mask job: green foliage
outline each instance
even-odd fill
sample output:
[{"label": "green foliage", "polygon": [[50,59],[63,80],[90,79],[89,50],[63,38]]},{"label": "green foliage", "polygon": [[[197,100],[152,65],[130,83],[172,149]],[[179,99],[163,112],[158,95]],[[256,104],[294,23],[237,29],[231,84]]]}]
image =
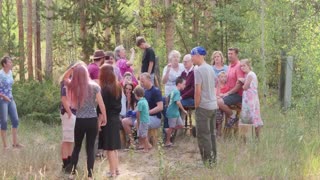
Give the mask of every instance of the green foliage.
[{"label": "green foliage", "polygon": [[60,96],[59,86],[50,82],[39,83],[34,81],[21,83],[22,82],[14,83],[13,90],[13,94],[17,107],[18,113],[20,117],[27,116],[27,120],[37,120],[42,121],[48,123],[55,123],[60,122],[59,112]]},{"label": "green foliage", "polygon": [[3,54],[13,55],[17,54],[17,51],[18,47],[16,37],[17,25],[15,17],[14,6],[15,4],[10,0],[4,0],[2,3],[2,15],[0,18],[0,39],[1,45],[0,52],[1,56]]}]

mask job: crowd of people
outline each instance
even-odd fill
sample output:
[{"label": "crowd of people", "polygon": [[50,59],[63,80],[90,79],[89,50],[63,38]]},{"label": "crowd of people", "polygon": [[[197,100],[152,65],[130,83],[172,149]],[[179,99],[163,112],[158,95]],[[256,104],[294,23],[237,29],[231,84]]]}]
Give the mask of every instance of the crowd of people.
[{"label": "crowd of people", "polygon": [[[131,55],[128,60],[125,48],[121,45],[116,47],[114,51],[108,51],[96,50],[92,57],[93,62],[88,65],[82,62],[72,64],[63,75],[60,82],[61,92],[61,103],[60,110],[63,134],[61,149],[61,156],[64,170],[69,173],[71,179],[75,175],[81,147],[84,136],[86,140],[87,164],[88,178],[92,178],[95,159],[95,145],[103,157],[106,153],[109,163],[109,171],[106,176],[115,177],[120,174],[118,152],[121,147],[120,130],[124,131],[127,136],[128,146],[147,153],[153,148],[149,140],[148,130],[153,129],[159,129],[163,123],[164,135],[164,147],[171,147],[173,143],[170,137],[177,130],[183,127],[187,112],[185,107],[194,107],[198,145],[202,160],[206,164],[211,165],[215,163],[217,154],[216,143],[216,136],[220,137],[222,133],[222,125],[225,118],[225,128],[230,128],[240,120],[229,106],[242,104],[241,119],[240,123],[253,124],[256,129],[256,136],[259,137],[260,130],[263,125],[260,114],[260,108],[258,94],[258,83],[256,74],[252,70],[249,59],[238,60],[239,50],[236,48],[228,48],[228,55],[229,66],[226,66],[222,51],[213,51],[211,58],[211,64],[207,63],[205,59],[207,52],[204,47],[198,46],[192,49],[190,53],[183,56],[182,64],[180,63],[181,55],[179,51],[175,50],[171,51],[168,56],[168,64],[164,67],[161,81],[164,86],[164,95],[155,84],[155,78],[154,71],[156,60],[155,52],[143,37],[137,37],[136,44],[143,52],[141,70],[138,77],[133,68],[135,57],[135,49],[130,49]],[[12,122],[13,148],[20,148],[24,146],[17,141],[18,116],[12,93],[13,78],[12,73],[12,60],[7,56],[1,59],[2,70],[0,72],[0,111],[1,135],[4,149],[8,148],[6,139],[7,121],[8,114]]]}]

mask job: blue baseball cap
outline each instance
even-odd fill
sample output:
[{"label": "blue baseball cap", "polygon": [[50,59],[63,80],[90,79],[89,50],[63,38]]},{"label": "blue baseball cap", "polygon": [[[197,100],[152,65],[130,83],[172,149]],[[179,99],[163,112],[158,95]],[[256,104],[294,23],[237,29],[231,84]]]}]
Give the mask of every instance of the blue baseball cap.
[{"label": "blue baseball cap", "polygon": [[204,56],[207,54],[205,48],[201,46],[196,46],[198,47],[195,47],[192,49],[190,54],[193,55],[198,55],[196,54]]}]

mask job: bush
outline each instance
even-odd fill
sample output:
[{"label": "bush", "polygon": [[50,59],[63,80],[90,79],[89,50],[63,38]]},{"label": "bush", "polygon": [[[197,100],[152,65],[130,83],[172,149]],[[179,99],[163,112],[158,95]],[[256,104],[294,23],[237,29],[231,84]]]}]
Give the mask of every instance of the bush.
[{"label": "bush", "polygon": [[26,82],[18,82],[14,84],[13,89],[13,94],[17,107],[18,113],[20,117],[27,116],[26,120],[27,119],[38,120],[49,123],[53,123],[52,121],[60,122],[59,119],[60,92],[59,85],[53,83],[49,81],[41,83],[34,81],[30,81]]}]

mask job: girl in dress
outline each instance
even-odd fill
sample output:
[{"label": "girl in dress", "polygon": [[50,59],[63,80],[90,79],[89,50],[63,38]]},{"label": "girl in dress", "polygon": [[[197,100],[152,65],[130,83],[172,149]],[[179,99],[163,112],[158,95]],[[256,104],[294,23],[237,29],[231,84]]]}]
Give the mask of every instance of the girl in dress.
[{"label": "girl in dress", "polygon": [[247,124],[252,124],[256,127],[255,128],[256,137],[259,138],[260,130],[263,125],[263,122],[261,118],[260,111],[260,106],[258,92],[258,82],[256,74],[252,71],[252,68],[249,60],[248,59],[244,59],[240,61],[240,65],[241,69],[245,74],[245,78],[240,78],[239,81],[243,83],[243,92],[242,103],[241,118],[241,122]]}]

